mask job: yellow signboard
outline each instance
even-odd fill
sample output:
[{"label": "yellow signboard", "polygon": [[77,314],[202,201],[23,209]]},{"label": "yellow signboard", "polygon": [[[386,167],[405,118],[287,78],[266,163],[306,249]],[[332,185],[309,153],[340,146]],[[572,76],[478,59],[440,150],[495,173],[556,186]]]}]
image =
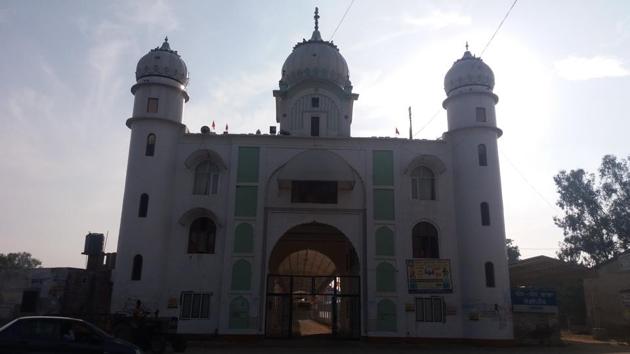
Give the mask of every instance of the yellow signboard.
[{"label": "yellow signboard", "polygon": [[436,259],[423,258],[419,259],[410,259],[406,261],[408,281],[408,289],[409,293],[448,293],[452,292],[452,283],[450,261],[449,259]]}]

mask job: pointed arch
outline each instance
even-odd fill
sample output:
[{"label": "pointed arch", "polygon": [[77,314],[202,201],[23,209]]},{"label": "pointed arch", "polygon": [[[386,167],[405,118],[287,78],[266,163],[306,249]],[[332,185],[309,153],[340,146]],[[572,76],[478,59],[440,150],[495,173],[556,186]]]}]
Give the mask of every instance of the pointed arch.
[{"label": "pointed arch", "polygon": [[412,232],[412,246],[413,258],[439,258],[439,246],[438,231],[431,223],[425,222],[420,222],[413,227]]}]

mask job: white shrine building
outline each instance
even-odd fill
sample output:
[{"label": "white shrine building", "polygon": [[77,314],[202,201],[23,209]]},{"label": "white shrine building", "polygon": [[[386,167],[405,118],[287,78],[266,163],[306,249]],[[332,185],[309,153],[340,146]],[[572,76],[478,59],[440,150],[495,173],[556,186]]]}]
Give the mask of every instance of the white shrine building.
[{"label": "white shrine building", "polygon": [[200,133],[191,133],[183,122],[184,106],[189,99],[187,68],[181,56],[166,41],[140,59],[131,91],[135,97],[132,117],[126,122],[131,134],[112,300],[112,312],[121,311],[139,300],[162,317],[176,317],[179,333],[287,337],[301,337],[315,334],[339,337],[400,337],[511,340],[513,334],[497,139],[502,135],[496,123],[493,71],[479,58],[466,51],[446,74],[444,84],[448,129],[439,140],[352,137],[353,106],[360,96],[353,90],[346,61],[335,44],[321,39],[316,16],[315,29],[310,39],[296,44],[284,63],[278,88],[273,90],[279,134],[215,134],[206,128]]}]

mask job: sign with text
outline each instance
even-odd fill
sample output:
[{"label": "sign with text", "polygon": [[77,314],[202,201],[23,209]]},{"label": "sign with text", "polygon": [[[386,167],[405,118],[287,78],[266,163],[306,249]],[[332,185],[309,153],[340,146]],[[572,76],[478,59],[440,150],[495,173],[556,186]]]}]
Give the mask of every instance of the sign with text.
[{"label": "sign with text", "polygon": [[512,303],[514,312],[545,313],[558,313],[557,299],[555,290],[532,288],[518,288],[516,289],[512,289],[511,294]]},{"label": "sign with text", "polygon": [[406,261],[408,281],[408,289],[409,293],[452,293],[452,283],[450,261],[449,259],[437,259],[421,258],[419,259],[410,259]]}]

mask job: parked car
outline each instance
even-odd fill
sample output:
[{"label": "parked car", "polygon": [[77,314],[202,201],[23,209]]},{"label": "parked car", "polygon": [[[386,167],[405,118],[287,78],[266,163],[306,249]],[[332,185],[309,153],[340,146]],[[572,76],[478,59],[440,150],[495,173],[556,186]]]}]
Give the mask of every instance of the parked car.
[{"label": "parked car", "polygon": [[120,339],[111,336],[88,322],[78,319],[66,317],[46,316],[33,316],[29,317],[21,317],[12,321],[0,328],[0,354],[27,354],[31,353],[46,354],[60,353],[111,354],[142,354],[141,350],[136,346]]}]

